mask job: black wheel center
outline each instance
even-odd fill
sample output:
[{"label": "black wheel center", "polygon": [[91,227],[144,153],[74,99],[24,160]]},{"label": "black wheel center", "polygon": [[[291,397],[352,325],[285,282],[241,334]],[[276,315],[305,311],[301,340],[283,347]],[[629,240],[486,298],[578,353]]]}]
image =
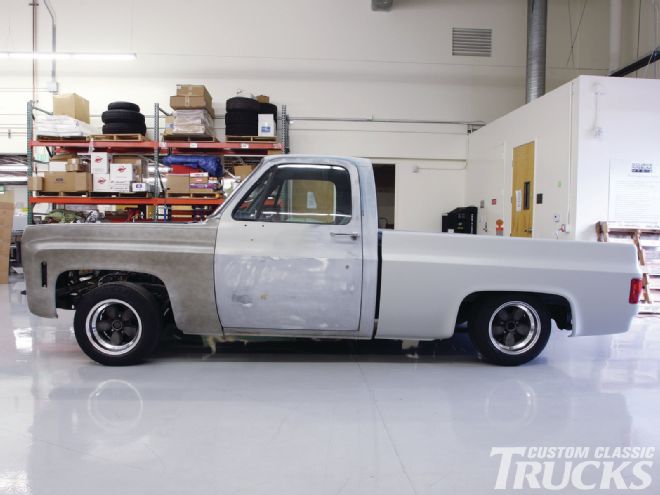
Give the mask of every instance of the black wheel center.
[{"label": "black wheel center", "polygon": [[518,323],[514,321],[510,321],[508,322],[507,322],[505,327],[507,331],[512,332],[510,331],[514,331],[517,328],[518,324]]},{"label": "black wheel center", "polygon": [[116,331],[117,330],[121,330],[123,327],[123,325],[121,321],[119,320],[114,320],[112,323],[112,329]]}]

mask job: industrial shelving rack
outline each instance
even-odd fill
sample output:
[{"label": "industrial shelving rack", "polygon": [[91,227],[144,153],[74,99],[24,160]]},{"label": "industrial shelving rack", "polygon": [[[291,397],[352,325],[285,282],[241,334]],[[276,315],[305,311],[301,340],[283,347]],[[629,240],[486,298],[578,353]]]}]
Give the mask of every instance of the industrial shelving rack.
[{"label": "industrial shelving rack", "polygon": [[[34,148],[44,147],[57,151],[79,152],[83,149],[87,152],[95,151],[106,151],[121,154],[135,154],[152,157],[154,162],[154,190],[153,197],[79,196],[38,196],[28,190],[28,224],[34,224],[33,209],[35,204],[44,203],[60,205],[112,205],[135,206],[141,208],[152,207],[151,221],[167,221],[175,219],[171,213],[171,206],[189,206],[215,210],[223,202],[223,198],[167,197],[163,191],[160,173],[160,157],[169,154],[196,153],[223,156],[258,158],[268,154],[288,152],[288,117],[286,111],[286,105],[282,105],[278,120],[279,142],[251,142],[160,141],[160,115],[169,115],[158,103],[154,103],[154,121],[153,130],[154,140],[136,141],[111,141],[37,140],[34,134],[34,112],[41,112],[47,114],[51,113],[34,105],[30,100],[27,105],[27,176],[32,177],[34,169]],[[164,207],[165,214],[158,215],[158,207]]]}]

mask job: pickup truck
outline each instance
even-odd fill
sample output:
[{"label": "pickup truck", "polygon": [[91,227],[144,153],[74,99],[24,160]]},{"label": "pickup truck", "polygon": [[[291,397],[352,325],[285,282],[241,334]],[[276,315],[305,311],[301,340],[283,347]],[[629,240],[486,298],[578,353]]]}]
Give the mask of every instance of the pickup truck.
[{"label": "pickup truck", "polygon": [[156,346],[165,326],[174,325],[179,332],[229,340],[254,336],[306,338],[431,340],[451,338],[458,325],[465,324],[481,358],[499,365],[518,365],[533,359],[544,349],[551,331],[551,322],[577,336],[626,332],[636,312],[642,284],[635,249],[630,245],[379,230],[373,169],[369,160],[334,156],[281,155],[266,158],[210,218],[200,223],[61,224],[28,226],[23,236],[23,258],[29,311],[43,317],[57,317],[56,308],[75,310],[74,332],[81,349],[92,359],[106,365],[128,365],[144,360]]}]

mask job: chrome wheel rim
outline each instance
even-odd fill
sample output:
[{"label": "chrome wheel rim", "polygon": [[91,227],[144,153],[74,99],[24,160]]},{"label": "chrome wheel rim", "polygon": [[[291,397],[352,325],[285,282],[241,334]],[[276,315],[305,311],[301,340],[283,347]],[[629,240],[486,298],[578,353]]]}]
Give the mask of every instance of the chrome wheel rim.
[{"label": "chrome wheel rim", "polygon": [[142,322],[137,312],[129,303],[116,299],[106,299],[96,304],[89,312],[86,319],[86,334],[91,344],[99,351],[107,355],[118,356],[130,352],[138,343],[141,337],[142,329]]},{"label": "chrome wheel rim", "polygon": [[509,301],[495,309],[490,319],[488,329],[491,342],[498,351],[511,355],[517,355],[525,353],[533,347],[540,337],[541,323],[538,313],[530,304],[522,301]]}]

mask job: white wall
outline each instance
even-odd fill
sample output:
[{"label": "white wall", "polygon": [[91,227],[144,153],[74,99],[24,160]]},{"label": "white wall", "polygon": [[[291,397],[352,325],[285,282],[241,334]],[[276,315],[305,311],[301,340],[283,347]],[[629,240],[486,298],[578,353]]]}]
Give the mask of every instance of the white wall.
[{"label": "white wall", "polygon": [[[575,234],[578,239],[595,239],[594,226],[597,221],[608,220],[610,165],[615,160],[653,163],[656,168],[660,166],[660,88],[660,80],[625,78],[606,78],[585,76],[578,79],[579,105],[577,123],[577,174],[578,187]],[[602,135],[599,139],[593,134],[596,125],[602,129]],[[596,107],[596,92],[603,93],[598,96],[598,111]]]},{"label": "white wall", "polygon": [[[369,0],[282,0],[275,2],[217,0],[189,0],[184,7],[176,0],[117,0],[106,3],[53,0],[58,20],[58,51],[135,52],[139,57],[134,63],[58,62],[58,77],[61,92],[77,92],[90,100],[92,114],[100,114],[110,101],[121,99],[137,102],[150,114],[153,102],[167,103],[176,83],[204,83],[214,97],[217,113],[223,114],[223,102],[239,88],[270,95],[277,104],[286,103],[291,116],[383,118],[488,122],[520,106],[524,100],[526,0],[464,0],[460,1],[396,0],[392,12],[371,12]],[[302,122],[291,125],[292,152],[341,153],[378,158],[383,163],[397,163],[396,224],[401,229],[439,230],[441,213],[465,203],[465,132],[446,126],[374,125],[316,126]],[[583,1],[549,2],[548,41],[548,88],[553,88],[583,73],[604,74],[606,69],[608,2],[588,2],[578,31]],[[32,95],[31,62],[0,60],[0,152],[21,151],[25,148],[25,103]],[[0,50],[31,50],[31,9],[21,0],[4,0],[0,30]],[[493,56],[489,58],[451,56],[451,27],[493,28]],[[50,63],[40,60],[36,76],[37,98],[42,106],[50,109],[50,95],[43,90],[49,78]],[[39,12],[38,50],[50,50],[50,21],[43,7]],[[572,39],[574,56],[568,60]]]},{"label": "white wall", "polygon": [[[479,234],[495,235],[496,220],[504,220],[504,234],[509,236],[511,228],[511,195],[513,148],[531,142],[535,142],[535,162],[534,195],[543,193],[543,203],[533,205],[533,237],[552,238],[557,236],[570,238],[572,235],[559,232],[561,225],[565,224],[570,232],[574,218],[569,218],[569,197],[571,193],[571,104],[574,83],[568,83],[538,99],[498,119],[470,135],[466,181],[466,200],[469,205],[479,206],[482,200],[485,206],[478,211]],[[559,223],[554,222],[554,214],[559,215]],[[497,204],[492,205],[493,198]]]},{"label": "white wall", "polygon": [[[543,193],[543,204],[533,204],[533,237],[566,239],[595,240],[595,223],[608,219],[610,167],[611,160],[638,161],[660,163],[660,150],[658,146],[658,122],[660,118],[660,80],[582,76],[577,79],[487,125],[469,137],[466,183],[466,203],[478,205],[480,200],[485,200],[485,208],[479,210],[479,233],[494,235],[494,222],[499,218],[504,219],[504,235],[510,235],[511,211],[512,153],[514,147],[531,141],[535,141],[535,170],[534,193]],[[602,128],[602,135],[596,138],[594,130],[596,126]],[[497,206],[490,205],[491,198],[497,198]],[[559,227],[565,224],[568,232],[560,232]],[[598,117],[596,113],[596,91],[598,95]],[[559,222],[554,221],[554,214],[559,214]]]}]

